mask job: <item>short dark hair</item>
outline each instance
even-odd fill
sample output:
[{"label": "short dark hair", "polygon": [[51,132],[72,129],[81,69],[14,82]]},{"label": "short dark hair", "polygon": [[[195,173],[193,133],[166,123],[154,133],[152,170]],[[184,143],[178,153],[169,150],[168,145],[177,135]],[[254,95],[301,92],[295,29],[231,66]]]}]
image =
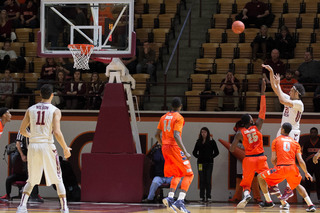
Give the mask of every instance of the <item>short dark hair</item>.
[{"label": "short dark hair", "polygon": [[242,124],[247,125],[249,123],[250,123],[251,118],[249,117],[251,116],[247,113],[245,115],[244,113],[241,117],[241,120]]},{"label": "short dark hair", "polygon": [[41,92],[41,97],[44,99],[49,99],[52,93],[53,93],[53,89],[52,85],[48,84],[44,84],[41,88],[40,90]]},{"label": "short dark hair", "polygon": [[282,125],[282,129],[283,128],[285,133],[288,134],[289,134],[292,129],[292,125],[290,123],[286,122]]},{"label": "short dark hair", "polygon": [[315,127],[313,127],[310,129],[310,133],[312,130],[316,130],[314,131],[318,132],[318,129]]},{"label": "short dark hair", "polygon": [[180,107],[182,104],[182,102],[180,98],[178,97],[174,97],[171,103],[172,108],[176,109]]},{"label": "short dark hair", "polygon": [[299,83],[295,83],[293,86],[296,88],[299,93],[299,97],[303,96],[305,93],[305,89],[303,85]]}]

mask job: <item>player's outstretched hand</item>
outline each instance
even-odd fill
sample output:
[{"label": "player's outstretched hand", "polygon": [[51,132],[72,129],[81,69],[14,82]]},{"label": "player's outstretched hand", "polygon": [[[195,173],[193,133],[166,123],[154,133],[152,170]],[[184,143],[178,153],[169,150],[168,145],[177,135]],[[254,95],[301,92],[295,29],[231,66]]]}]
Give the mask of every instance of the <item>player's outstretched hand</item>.
[{"label": "player's outstretched hand", "polygon": [[269,71],[273,71],[272,67],[269,65],[261,64],[263,65],[261,66]]},{"label": "player's outstretched hand", "polygon": [[73,150],[69,147],[68,146],[65,150],[64,148],[64,156],[65,158],[69,158],[71,156],[71,152],[69,151]]},{"label": "player's outstretched hand", "polygon": [[313,163],[316,164],[318,163],[318,160],[320,156],[320,153],[316,153],[313,157]]},{"label": "player's outstretched hand", "polygon": [[185,156],[186,156],[188,160],[192,157],[191,156],[187,151],[185,154]]},{"label": "player's outstretched hand", "polygon": [[305,172],[305,176],[308,180],[312,182],[313,181],[313,177],[307,172],[306,174]]}]

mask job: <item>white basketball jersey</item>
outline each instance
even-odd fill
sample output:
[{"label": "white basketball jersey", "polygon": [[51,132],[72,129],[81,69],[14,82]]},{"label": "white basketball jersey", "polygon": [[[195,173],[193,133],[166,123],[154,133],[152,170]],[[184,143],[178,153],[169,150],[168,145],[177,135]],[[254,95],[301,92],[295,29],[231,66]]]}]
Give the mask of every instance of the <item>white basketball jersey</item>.
[{"label": "white basketball jersey", "polygon": [[31,136],[29,140],[31,144],[33,142],[40,143],[53,143],[54,141],[52,132],[53,132],[52,126],[53,120],[53,115],[57,107],[49,103],[41,103],[41,102],[32,106],[27,110],[29,110],[30,124],[30,130]]},{"label": "white basketball jersey", "polygon": [[[290,107],[285,105],[284,108],[282,118],[281,125],[286,122],[290,123],[292,126],[292,130],[299,130],[300,125],[300,121],[302,114],[304,110],[304,105],[302,101],[300,100],[293,100],[293,107]],[[286,94],[284,94],[287,99],[290,99],[290,96]]]}]

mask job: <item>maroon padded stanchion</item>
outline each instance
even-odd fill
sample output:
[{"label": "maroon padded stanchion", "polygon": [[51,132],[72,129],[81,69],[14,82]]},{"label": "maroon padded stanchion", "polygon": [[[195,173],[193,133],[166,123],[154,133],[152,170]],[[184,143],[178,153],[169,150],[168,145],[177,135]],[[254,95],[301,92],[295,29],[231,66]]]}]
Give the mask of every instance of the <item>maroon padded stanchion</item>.
[{"label": "maroon padded stanchion", "polygon": [[82,155],[81,188],[81,201],[104,202],[140,202],[143,195],[143,167],[145,158],[145,154],[136,154],[136,152],[131,130],[128,109],[126,102],[126,96],[124,90],[123,85],[118,83],[108,83],[105,88],[103,100],[101,105],[91,152]]}]

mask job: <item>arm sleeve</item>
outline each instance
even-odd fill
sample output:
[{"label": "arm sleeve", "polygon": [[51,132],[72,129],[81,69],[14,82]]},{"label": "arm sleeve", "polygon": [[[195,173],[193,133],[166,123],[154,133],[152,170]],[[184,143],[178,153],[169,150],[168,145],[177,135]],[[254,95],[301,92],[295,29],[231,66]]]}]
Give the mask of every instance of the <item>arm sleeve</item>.
[{"label": "arm sleeve", "polygon": [[195,158],[198,158],[199,157],[198,150],[198,145],[197,147],[198,143],[196,143],[194,149],[192,153]]},{"label": "arm sleeve", "polygon": [[212,158],[214,158],[218,156],[219,154],[219,150],[215,141],[216,140],[212,140],[213,146],[213,153]]},{"label": "arm sleeve", "polygon": [[266,106],[266,100],[265,95],[261,95],[260,105],[259,118],[262,118],[260,119],[265,120]]}]

